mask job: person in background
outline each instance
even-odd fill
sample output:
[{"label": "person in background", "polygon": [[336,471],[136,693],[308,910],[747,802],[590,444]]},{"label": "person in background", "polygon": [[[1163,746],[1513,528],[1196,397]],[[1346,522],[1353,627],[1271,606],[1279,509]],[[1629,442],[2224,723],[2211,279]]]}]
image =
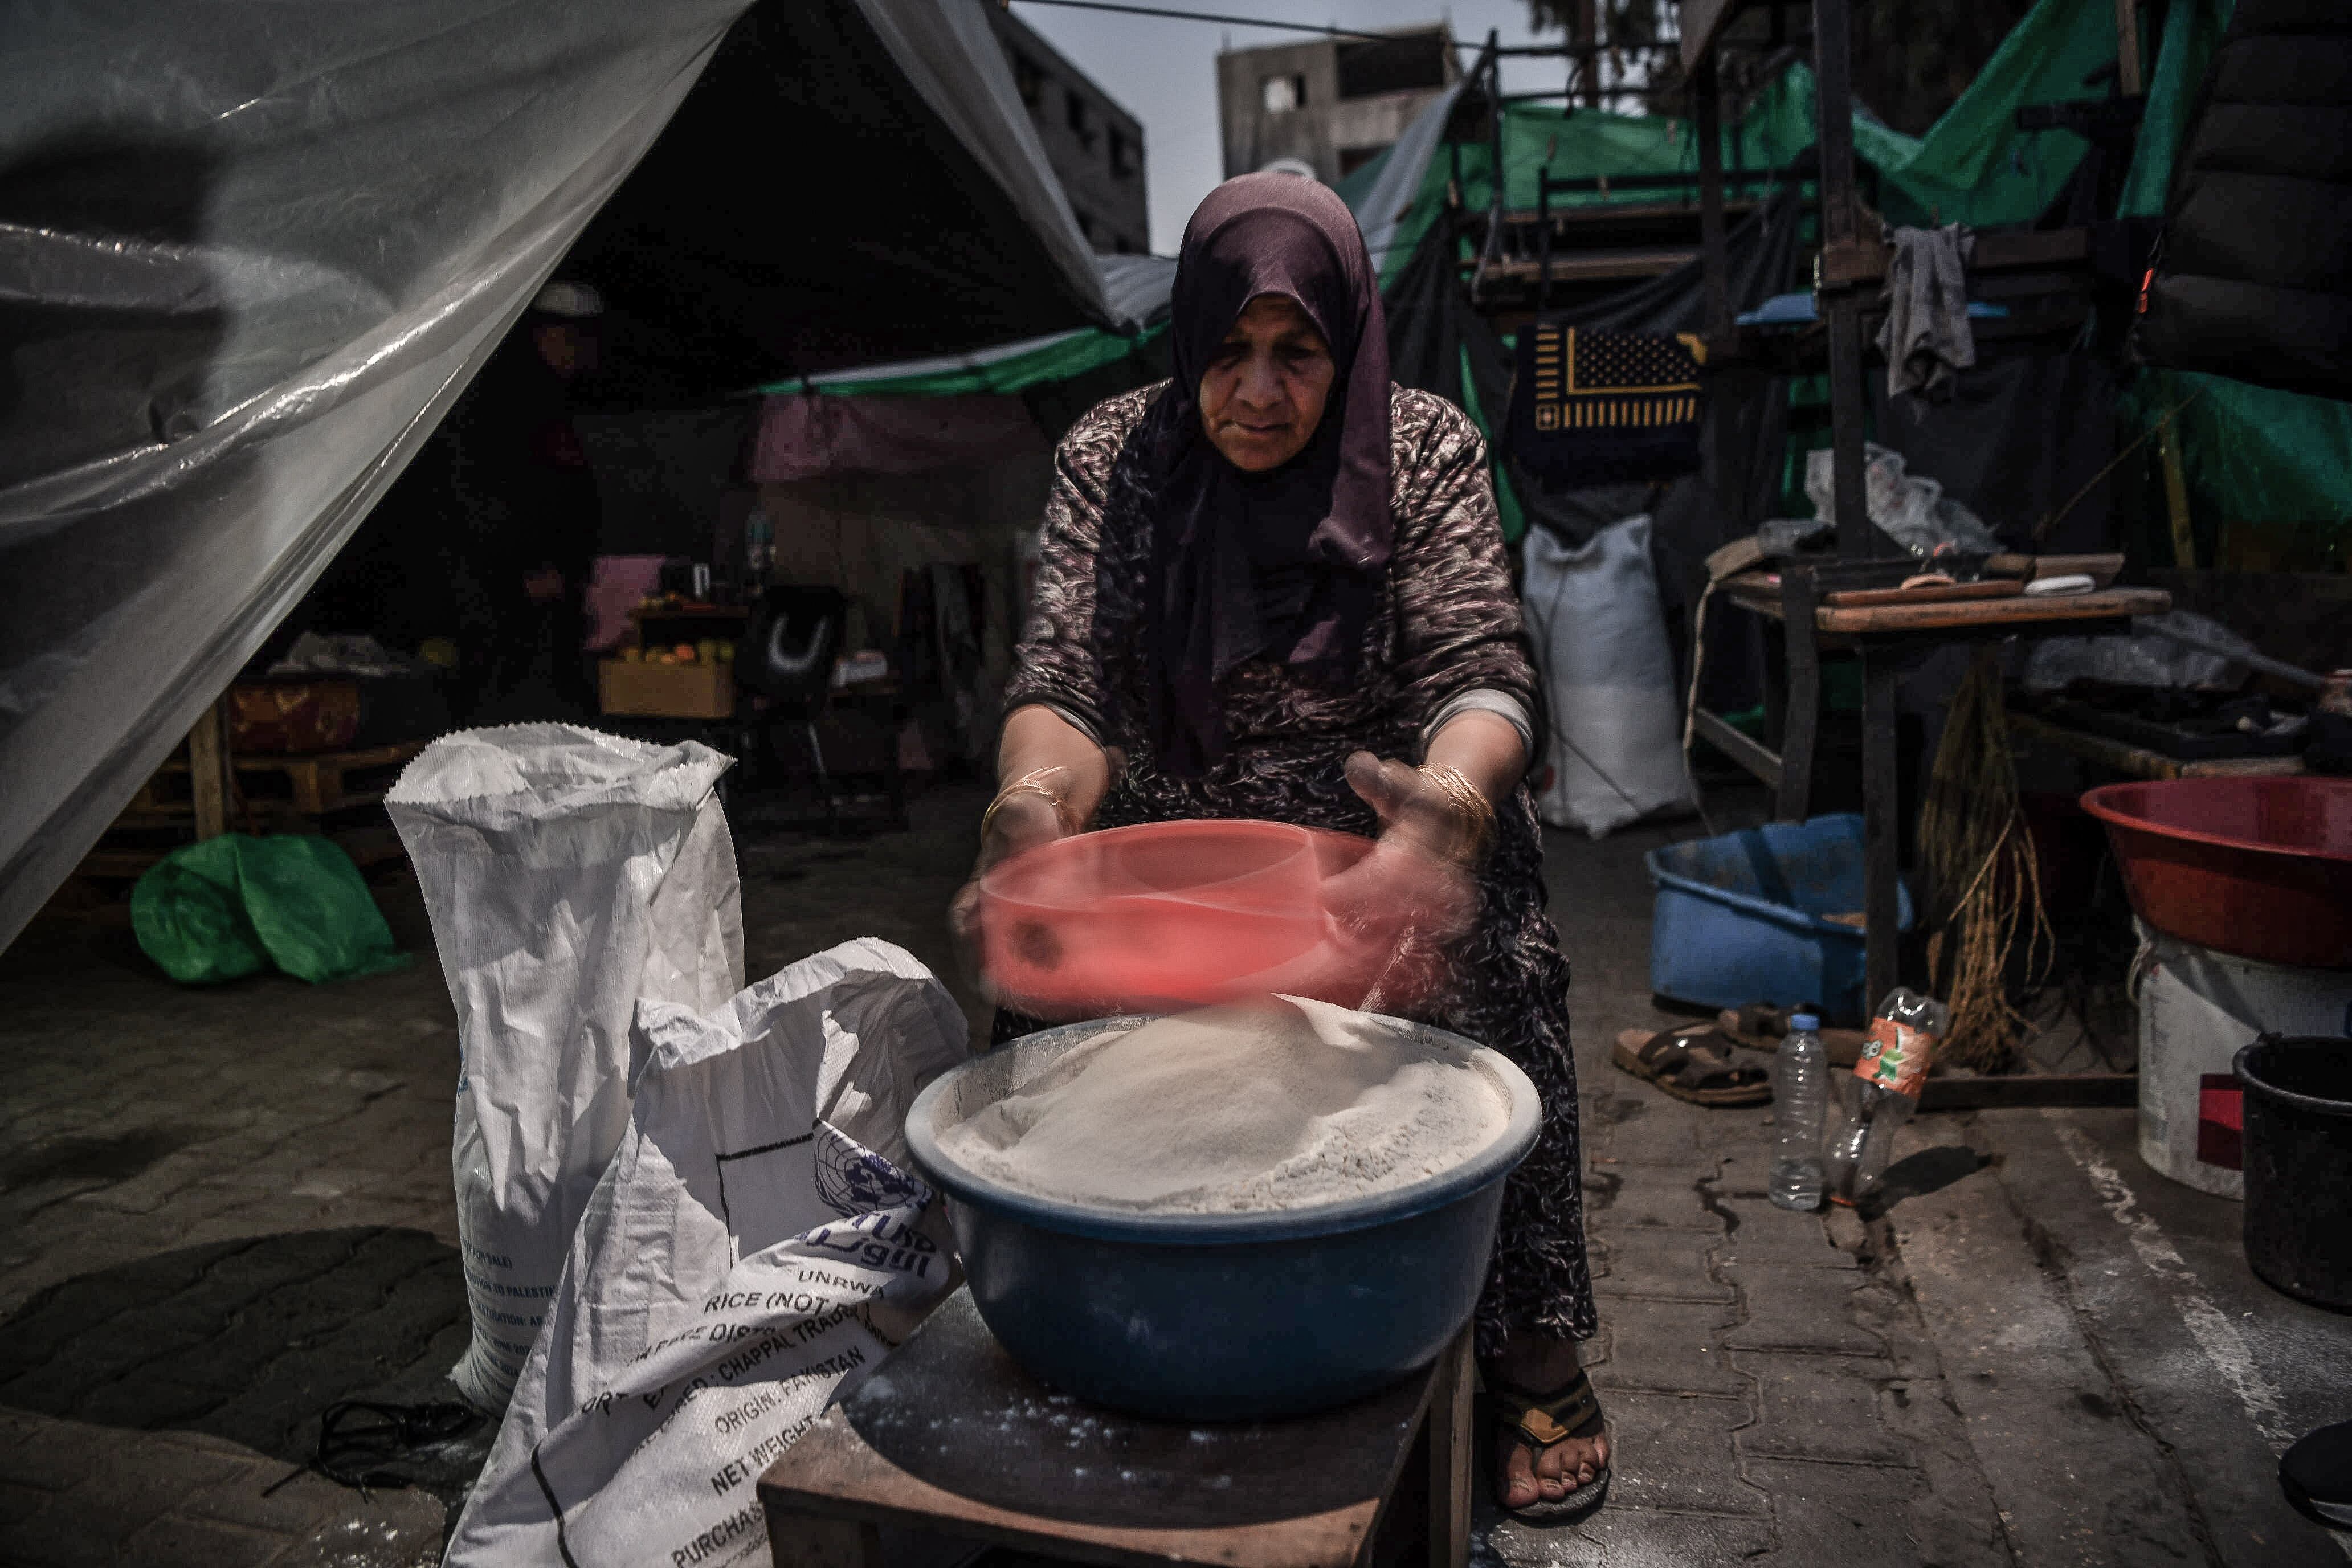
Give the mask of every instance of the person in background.
[{"label": "person in background", "polygon": [[[1522,1517],[1559,1521],[1590,1512],[1607,1489],[1610,1443],[1576,1344],[1597,1328],[1582,1230],[1576,1085],[1569,1047],[1568,970],[1543,908],[1540,839],[1527,773],[1539,710],[1479,432],[1452,403],[1391,384],[1377,281],[1351,213],[1328,187],[1291,174],[1264,172],[1226,182],[1202,203],[1185,233],[1172,299],[1173,381],[1111,399],[1079,420],[1061,444],[1041,536],[1042,557],[998,752],[1000,792],[984,817],[979,870],[1020,849],[1091,828],[1197,817],[1262,818],[1378,837],[1361,881],[1372,897],[1450,882],[1456,925],[1445,987],[1427,1018],[1509,1055],[1538,1086],[1545,1117],[1535,1150],[1508,1180],[1492,1269],[1475,1315],[1478,1354],[1498,1419],[1496,1500]],[[971,941],[978,894],[968,885],[950,917]],[[1000,1041],[1037,1025],[1000,1013]]]},{"label": "person in background", "polygon": [[446,422],[446,468],[456,507],[447,560],[458,605],[460,640],[472,678],[475,719],[543,716],[528,688],[543,679],[570,717],[587,717],[595,708],[583,647],[586,636],[585,595],[602,519],[595,479],[570,414],[572,384],[595,369],[601,299],[585,285],[557,280],[542,289],[516,331],[500,346]]}]

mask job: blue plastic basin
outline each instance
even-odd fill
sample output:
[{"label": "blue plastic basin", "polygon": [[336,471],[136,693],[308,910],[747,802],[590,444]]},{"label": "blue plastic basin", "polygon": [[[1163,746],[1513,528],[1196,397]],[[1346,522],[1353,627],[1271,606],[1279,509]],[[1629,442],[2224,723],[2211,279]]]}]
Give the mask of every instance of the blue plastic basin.
[{"label": "blue plastic basin", "polygon": [[1000,1184],[945,1155],[937,1135],[1033,1079],[1067,1050],[1104,1031],[1148,1022],[1138,1016],[1066,1026],[1034,1034],[958,1067],[922,1091],[908,1114],[908,1141],[916,1163],[944,1194],[976,1307],[999,1342],[1034,1376],[1092,1404],[1172,1419],[1244,1420],[1300,1414],[1356,1400],[1430,1363],[1469,1320],[1487,1270],[1505,1179],[1534,1143],[1541,1108],[1532,1083],[1507,1058],[1444,1030],[1415,1025],[1424,1038],[1461,1052],[1508,1100],[1509,1122],[1496,1142],[1453,1171],[1363,1198],[1291,1210],[1211,1215],[1150,1215],[1056,1202]]},{"label": "blue plastic basin", "polygon": [[[1825,917],[1863,911],[1866,896],[1862,816],[1842,813],[1794,824],[1775,824],[1653,849],[1645,858],[1656,890],[1653,919],[1652,989],[1661,996],[1713,1008],[1733,1008],[1751,1003],[1820,1005],[1827,1023],[1855,1026],[1864,1017],[1865,941],[1863,931]],[[1899,929],[1909,930],[1914,914],[1907,889],[1898,886]]]}]

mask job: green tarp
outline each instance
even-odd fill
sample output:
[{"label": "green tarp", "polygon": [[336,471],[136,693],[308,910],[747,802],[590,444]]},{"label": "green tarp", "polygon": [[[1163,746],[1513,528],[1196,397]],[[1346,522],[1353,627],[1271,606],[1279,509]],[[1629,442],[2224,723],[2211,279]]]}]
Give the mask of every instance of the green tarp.
[{"label": "green tarp", "polygon": [[[2090,79],[2116,60],[2116,13],[2106,0],[2042,0],[2012,31],[1958,100],[1922,137],[1904,136],[1858,111],[1853,123],[1857,155],[1879,174],[1879,203],[1890,221],[1996,226],[2030,223],[2053,203],[2088,150],[2085,141],[2068,131],[2019,132],[2014,116],[2022,105],[2106,97],[2108,82]],[[2352,405],[2250,385],[2218,376],[2148,372],[2137,378],[2122,405],[2127,437],[2196,394],[2179,417],[2179,442],[2192,513],[2208,535],[2235,521],[2338,536],[2352,527]],[[1696,173],[1696,151],[1686,121],[1514,104],[1505,106],[1501,142],[1506,205],[1533,207],[1538,172],[1580,178]],[[2147,62],[2143,126],[2117,207],[2120,217],[2161,215],[2176,154],[2207,65],[2228,21],[2232,0],[2159,0],[2164,21],[2154,58]],[[1726,134],[1727,169],[1783,168],[1815,138],[1814,78],[1800,62],[1766,88]],[[1420,236],[1443,216],[1455,164],[1444,150],[1430,160],[1383,267],[1385,283],[1402,268]],[[1462,202],[1475,213],[1490,205],[1492,151],[1483,140],[1461,147]],[[1657,201],[1672,194],[1651,189],[1556,195],[1555,205]],[[1384,159],[1367,163],[1338,186],[1357,205],[1385,172]]]},{"label": "green tarp", "polygon": [[[1979,226],[2027,222],[2047,207],[2082,159],[2086,144],[2070,132],[2018,132],[2014,112],[2021,104],[2103,98],[2108,88],[2084,79],[2116,58],[2115,13],[2106,0],[2042,0],[2017,26],[1953,107],[1921,138],[1906,137],[1858,110],[1853,120],[1857,153],[1881,177],[1880,195],[1890,219],[1901,222],[1962,222]],[[1697,156],[1692,126],[1684,119],[1507,103],[1501,136],[1505,205],[1530,209],[1541,171],[1568,178],[1686,175],[1696,182]],[[1131,353],[1138,341],[1092,328],[963,357],[776,383],[762,392],[918,395],[1017,392],[1095,371]],[[1798,62],[1764,88],[1725,134],[1727,169],[1754,171],[1785,168],[1814,142],[1817,113],[1812,73]],[[2158,206],[2182,113],[2171,100],[2192,92],[2218,31],[2225,0],[2169,0],[2172,21],[2152,74],[2150,117],[2169,139],[2145,175],[2136,167],[2134,191],[2154,188]],[[1444,213],[1454,161],[1442,149],[1429,159],[1395,237],[1385,247],[1383,283],[1402,268],[1420,237]],[[1492,150],[1485,140],[1461,145],[1462,201],[1474,211],[1490,205]],[[1653,188],[1556,195],[1557,206],[1671,201],[1675,193]],[[1384,153],[1338,184],[1339,195],[1360,209],[1393,155]]]},{"label": "green tarp", "polygon": [[2210,565],[2224,536],[2235,528],[2252,527],[2267,548],[2283,548],[2296,563],[2313,565],[2340,556],[2352,534],[2352,404],[2248,384],[2200,373],[2158,369],[2143,371],[2122,398],[2123,423],[2137,435],[2171,414],[2176,421],[2182,471],[2201,563]]},{"label": "green tarp", "polygon": [[[1923,136],[1906,137],[1858,110],[1853,120],[1857,156],[1878,174],[1878,201],[1889,221],[1996,226],[2029,223],[2051,205],[2083,159],[2088,143],[2069,131],[2019,132],[2015,111],[2027,104],[2105,98],[2110,83],[2091,79],[2116,60],[2116,15],[2109,0],[2040,0],[1956,101]],[[2126,427],[2136,432],[2194,391],[2198,398],[2180,417],[2180,442],[2192,510],[2204,520],[2243,519],[2337,531],[2352,525],[2352,406],[2217,378],[2156,373],[2142,376],[2123,405]],[[1540,170],[1566,177],[1696,174],[1698,157],[1687,121],[1509,103],[1502,113],[1501,167],[1507,205],[1532,208]],[[778,384],[763,391],[905,395],[1013,393],[1076,377],[1118,362],[1164,328],[1134,341],[1092,328],[962,358]],[[2118,216],[2160,215],[2179,144],[2205,68],[2229,16],[2232,0],[2158,0],[2164,20],[2155,58],[2146,63],[2147,104],[2139,142],[2123,186]],[[1798,62],[1761,90],[1725,134],[1727,170],[1784,169],[1815,140],[1816,105],[1812,73]],[[1429,160],[1383,255],[1383,284],[1394,281],[1422,236],[1443,216],[1456,163],[1443,146]],[[1490,205],[1492,151],[1485,140],[1460,146],[1461,201],[1473,212]],[[1672,200],[1673,193],[1654,188],[1559,195],[1561,206]],[[1339,183],[1339,193],[1359,210],[1388,168],[1386,153]],[[1497,499],[1515,534],[1517,509],[1507,492]]]},{"label": "green tarp", "polygon": [[404,968],[414,959],[401,952],[356,867],[339,847],[322,837],[223,835],[176,849],[142,875],[133,888],[131,909],[134,933],[142,950],[173,979],[184,984],[213,984],[243,977],[273,966],[312,984]]},{"label": "green tarp", "polygon": [[[2116,59],[2116,16],[2107,0],[2043,0],[2017,26],[1961,96],[1923,137],[1906,137],[1857,109],[1853,121],[1857,156],[1879,174],[1881,205],[1890,221],[1994,226],[2029,222],[2051,204],[2080,162],[2088,145],[2073,132],[2017,131],[2014,112],[2024,104],[2103,98],[2108,85],[2084,79]],[[1687,174],[1694,202],[1698,155],[1692,126],[1686,120],[1507,103],[1502,116],[1501,155],[1506,206],[1533,208],[1541,171],[1564,179]],[[1796,62],[1763,89],[1725,135],[1726,169],[1757,171],[1785,167],[1816,139],[1815,80],[1808,66]],[[2168,29],[2158,77],[2177,97],[2182,72],[2190,93],[2218,30],[2219,0],[2172,0],[2172,11],[2197,26]],[[1430,161],[1383,273],[1393,275],[1423,232],[1444,212],[1454,162],[1444,153]],[[1461,146],[1462,201],[1472,211],[1490,205],[1492,146],[1481,140]],[[1655,202],[1674,195],[1654,188],[1567,193],[1552,198],[1559,206]],[[1377,159],[1341,182],[1338,189],[1353,203],[1369,192],[1384,167]],[[2177,142],[2178,117],[2168,103],[2159,115]]]},{"label": "green tarp", "polygon": [[1465,411],[1488,437],[1489,467],[1502,533],[1507,543],[1516,543],[1526,534],[1528,525],[1525,513],[1503,464],[1496,460],[1492,424],[1481,405],[1467,345],[1460,351]]},{"label": "green tarp", "polygon": [[2119,216],[2161,216],[2173,167],[2204,71],[2218,45],[2231,8],[2231,0],[2169,0],[2158,55],[2151,66],[2147,85],[2147,100],[2139,139],[2119,205]]},{"label": "green tarp", "polygon": [[1074,379],[1134,354],[1165,332],[1164,321],[1130,337],[1100,329],[1084,328],[997,351],[960,356],[950,362],[923,362],[835,375],[783,381],[759,388],[764,395],[784,395],[809,392],[828,395],[938,396],[1021,393],[1035,386]]},{"label": "green tarp", "polygon": [[[1961,223],[1979,227],[2027,223],[2050,205],[2087,150],[2084,139],[2063,131],[2020,132],[2015,111],[2025,105],[2104,98],[2109,84],[2084,79],[2116,62],[2118,39],[2111,0],[2042,0],[2014,28],[1952,106],[1919,139],[1906,137],[1856,114],[1856,154],[1881,173],[1882,205],[1890,221]],[[1907,198],[1914,210],[1904,213],[1895,195]]]}]

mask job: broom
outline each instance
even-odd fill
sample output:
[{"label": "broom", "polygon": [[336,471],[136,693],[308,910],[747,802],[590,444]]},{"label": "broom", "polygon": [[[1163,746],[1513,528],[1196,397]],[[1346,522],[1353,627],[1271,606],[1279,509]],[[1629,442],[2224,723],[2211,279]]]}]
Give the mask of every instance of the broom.
[{"label": "broom", "polygon": [[1927,952],[1931,986],[1947,999],[1952,1016],[1949,1034],[1938,1047],[1939,1058],[1985,1072],[2006,1068],[2029,1021],[2011,1001],[2006,976],[2021,955],[2026,990],[2038,983],[2054,953],[2054,938],[2042,900],[2037,858],[2021,809],[1998,666],[1990,649],[1980,649],[1952,700],[1921,810],[1919,839],[1923,868],[1937,899]]}]

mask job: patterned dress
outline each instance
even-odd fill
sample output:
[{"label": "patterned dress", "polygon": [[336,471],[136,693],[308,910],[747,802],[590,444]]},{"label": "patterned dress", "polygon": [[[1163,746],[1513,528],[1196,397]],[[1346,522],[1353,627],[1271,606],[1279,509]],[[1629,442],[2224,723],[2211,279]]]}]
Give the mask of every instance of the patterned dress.
[{"label": "patterned dress", "polygon": [[[1043,527],[1039,575],[1006,704],[1049,702],[1087,719],[1127,761],[1094,818],[1097,827],[1186,818],[1255,817],[1371,836],[1378,821],[1343,779],[1343,759],[1360,748],[1387,758],[1419,760],[1424,725],[1451,698],[1480,687],[1510,693],[1532,714],[1543,710],[1527,658],[1479,432],[1455,405],[1423,391],[1391,387],[1394,551],[1353,689],[1318,689],[1264,656],[1234,668],[1219,685],[1231,751],[1204,778],[1173,778],[1155,767],[1145,722],[1148,676],[1139,651],[1152,515],[1146,467],[1127,441],[1164,383],[1108,400],[1080,419],[1061,443]],[[1526,786],[1499,808],[1497,841],[1480,878],[1478,921],[1457,952],[1446,993],[1426,1019],[1498,1049],[1529,1074],[1545,1109],[1537,1145],[1507,1184],[1496,1256],[1476,1315],[1481,1353],[1495,1354],[1507,1332],[1585,1338],[1597,1328],[1582,1229],[1577,1099],[1566,999],[1569,971],[1543,908],[1539,827]]]}]

